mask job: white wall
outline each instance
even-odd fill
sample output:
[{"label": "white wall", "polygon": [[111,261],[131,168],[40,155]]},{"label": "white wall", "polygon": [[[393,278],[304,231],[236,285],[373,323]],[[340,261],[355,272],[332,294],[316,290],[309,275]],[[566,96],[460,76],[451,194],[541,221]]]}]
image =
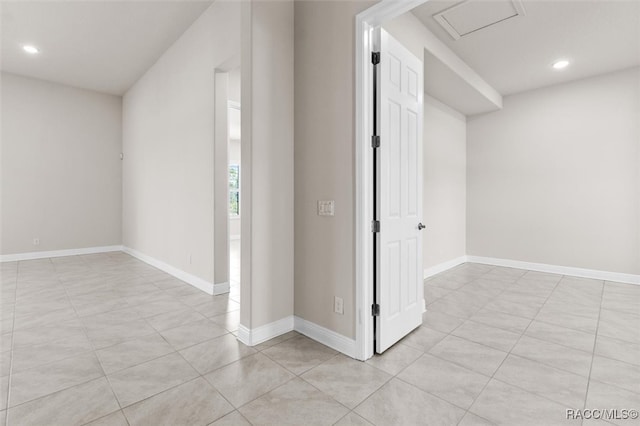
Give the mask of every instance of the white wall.
[{"label": "white wall", "polygon": [[235,102],[241,102],[241,67],[236,67],[228,72],[228,100]]},{"label": "white wall", "polygon": [[467,124],[468,147],[467,204],[467,253],[473,255],[634,274],[640,273],[640,152],[640,70],[637,68],[506,97],[502,111],[469,118]]},{"label": "white wall", "polygon": [[[349,337],[355,337],[355,281],[354,174],[355,170],[354,155],[355,148],[354,121],[354,16],[372,4],[368,2],[330,1],[295,1],[295,271],[295,315]],[[335,217],[317,217],[317,200],[335,200]],[[334,314],[333,309],[334,295],[344,298],[344,315]]]},{"label": "white wall", "polygon": [[[7,254],[104,246],[121,244],[121,125],[122,101],[119,97],[10,74],[3,72],[1,76],[1,197],[1,228],[0,253]],[[33,238],[40,238],[40,245],[33,246]]]},{"label": "white wall", "polygon": [[241,309],[241,326],[251,329],[291,316],[293,312],[294,228],[293,224],[294,200],[293,190],[294,144],[294,45],[294,1],[251,1],[243,3],[242,30],[242,66],[241,70],[242,134],[241,154],[242,158],[241,195],[242,210]]},{"label": "white wall", "polygon": [[235,2],[215,2],[163,55],[125,95],[123,132],[125,157],[123,175],[124,183],[123,206],[123,239],[125,245],[209,282],[214,282],[214,203],[213,199],[214,151],[214,68],[240,53],[240,5]]},{"label": "white wall", "polygon": [[427,228],[423,230],[423,267],[426,269],[466,255],[466,120],[465,116],[425,94],[423,136],[424,134],[423,165],[423,222]]}]

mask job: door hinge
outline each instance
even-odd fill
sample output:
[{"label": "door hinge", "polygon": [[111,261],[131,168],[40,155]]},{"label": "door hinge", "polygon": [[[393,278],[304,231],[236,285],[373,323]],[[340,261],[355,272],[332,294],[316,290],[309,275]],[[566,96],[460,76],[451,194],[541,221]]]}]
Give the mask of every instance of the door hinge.
[{"label": "door hinge", "polygon": [[372,52],[372,64],[375,65],[379,64],[380,62],[380,52]]},{"label": "door hinge", "polygon": [[375,233],[381,232],[380,231],[380,221],[374,220],[371,223],[371,231]]},{"label": "door hinge", "polygon": [[379,316],[380,314],[380,308],[379,304],[372,304],[371,309],[372,313],[371,311],[372,316]]},{"label": "door hinge", "polygon": [[380,136],[375,135],[371,137],[371,142],[372,148],[379,148],[380,146]]}]

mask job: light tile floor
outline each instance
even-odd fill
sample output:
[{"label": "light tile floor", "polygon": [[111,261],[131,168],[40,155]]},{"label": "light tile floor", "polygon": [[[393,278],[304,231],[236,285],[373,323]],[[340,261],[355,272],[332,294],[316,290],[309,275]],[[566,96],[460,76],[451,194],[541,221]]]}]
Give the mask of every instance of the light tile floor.
[{"label": "light tile floor", "polygon": [[[239,343],[233,334],[238,327],[238,302],[227,296],[211,297],[121,252],[1,264],[0,424],[21,425],[333,425],[493,425],[581,425],[582,420],[566,420],[566,409],[640,409],[640,286],[585,279],[467,263],[424,282],[428,308],[423,325],[382,355],[362,364],[292,331],[251,349]],[[613,424],[640,425],[640,420],[610,420]],[[611,424],[587,420],[584,424]]]}]

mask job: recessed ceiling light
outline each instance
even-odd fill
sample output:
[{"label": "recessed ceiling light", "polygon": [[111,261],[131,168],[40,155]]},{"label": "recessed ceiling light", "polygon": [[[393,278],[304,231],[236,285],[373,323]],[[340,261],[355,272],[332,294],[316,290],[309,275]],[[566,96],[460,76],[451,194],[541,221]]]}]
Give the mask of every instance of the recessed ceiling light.
[{"label": "recessed ceiling light", "polygon": [[569,61],[567,60],[559,60],[555,62],[552,65],[554,69],[559,70],[566,68],[569,64]]},{"label": "recessed ceiling light", "polygon": [[28,53],[31,54],[35,54],[39,53],[39,49],[32,45],[23,45],[23,50]]}]

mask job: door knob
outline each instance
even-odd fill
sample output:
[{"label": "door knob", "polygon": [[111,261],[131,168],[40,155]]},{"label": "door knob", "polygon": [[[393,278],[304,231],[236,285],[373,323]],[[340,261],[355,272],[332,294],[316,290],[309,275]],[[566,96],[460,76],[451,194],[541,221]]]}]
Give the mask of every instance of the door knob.
[{"label": "door knob", "polygon": [[421,223],[419,223],[418,226],[418,230],[421,230],[426,228],[426,226]]}]

